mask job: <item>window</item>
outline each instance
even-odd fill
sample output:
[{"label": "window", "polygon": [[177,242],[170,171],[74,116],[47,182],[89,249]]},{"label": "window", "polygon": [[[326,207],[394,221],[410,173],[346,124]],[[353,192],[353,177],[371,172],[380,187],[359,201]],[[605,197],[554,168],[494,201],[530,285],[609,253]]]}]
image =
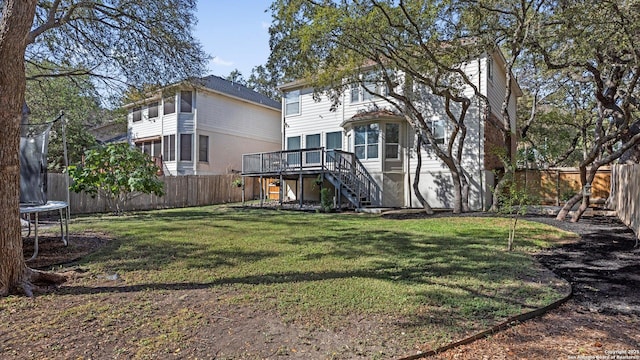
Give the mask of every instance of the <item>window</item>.
[{"label": "window", "polygon": [[[320,147],[320,142],[321,138],[319,134],[306,135],[306,147],[307,149]],[[306,152],[306,163],[319,163],[321,158],[321,154],[319,150],[317,151]]]},{"label": "window", "polygon": [[164,99],[163,104],[163,113],[164,115],[171,114],[175,113],[175,98],[173,97],[169,97]]},{"label": "window", "polygon": [[158,102],[154,102],[154,103],[149,104],[148,109],[148,115],[149,119],[158,117]]},{"label": "window", "polygon": [[192,143],[193,135],[191,134],[180,134],[180,161],[192,161]]},{"label": "window", "polygon": [[133,122],[138,122],[142,120],[142,108],[138,106],[139,107],[134,107],[132,110],[132,116]]},{"label": "window", "polygon": [[149,156],[153,155],[151,153],[151,142],[144,142],[142,146],[142,152],[149,155]]},{"label": "window", "polygon": [[[287,150],[297,150],[301,148],[301,136],[297,136],[293,137],[287,137]],[[299,152],[293,153],[288,153],[286,159],[288,166],[294,166],[299,165],[301,161]]]},{"label": "window", "polygon": [[493,62],[491,58],[488,58],[487,61],[487,78],[489,79],[493,79]]},{"label": "window", "polygon": [[176,148],[175,143],[175,135],[168,135],[163,137],[164,149],[163,153],[163,157],[165,161],[175,161],[175,152]]},{"label": "window", "polygon": [[161,141],[159,140],[152,142],[152,156],[157,157],[159,157],[161,154]]},{"label": "window", "polygon": [[385,159],[400,159],[399,144],[399,124],[389,123],[391,124],[386,124],[385,131]]},{"label": "window", "polygon": [[445,142],[446,130],[445,126],[445,122],[442,120],[433,120],[428,122],[428,124],[432,132],[433,136],[436,141],[437,144],[444,144]]},{"label": "window", "polygon": [[370,124],[363,126],[357,126],[354,128],[355,138],[355,144],[354,144],[356,156],[360,159],[369,159],[378,158],[379,124]]},{"label": "window", "polygon": [[287,140],[287,150],[296,150],[301,148],[301,140],[300,136],[297,136],[293,137],[288,137]]},{"label": "window", "polygon": [[342,148],[342,133],[343,132],[340,131],[336,132],[332,132],[326,133],[326,140],[325,147],[329,150],[341,150]]},{"label": "window", "polygon": [[181,91],[180,94],[180,112],[185,113],[191,113],[192,111],[192,94],[194,94],[190,91]]},{"label": "window", "polygon": [[296,90],[290,92],[285,95],[285,115],[295,115],[300,114],[300,90]]},{"label": "window", "polygon": [[352,84],[350,91],[350,103],[356,103],[362,101],[373,100],[377,97],[372,94],[379,94],[383,96],[388,95],[388,90],[385,84],[383,83],[381,78],[375,73],[368,73],[362,77],[362,84]]},{"label": "window", "polygon": [[199,135],[198,144],[199,151],[198,156],[198,161],[203,162],[208,162],[209,144],[209,137],[204,135]]}]

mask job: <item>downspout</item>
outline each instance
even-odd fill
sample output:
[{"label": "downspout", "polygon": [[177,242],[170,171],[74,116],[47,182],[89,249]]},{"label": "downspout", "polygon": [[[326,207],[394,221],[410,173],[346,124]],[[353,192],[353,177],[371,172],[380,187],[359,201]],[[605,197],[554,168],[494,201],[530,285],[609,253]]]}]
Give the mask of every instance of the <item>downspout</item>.
[{"label": "downspout", "polygon": [[[478,169],[480,185],[479,188],[480,196],[480,200],[481,210],[484,211],[485,209],[485,202],[484,200],[486,192],[484,188],[484,180],[483,182],[484,174],[482,160],[482,155],[487,150],[482,147],[482,129],[486,123],[486,119],[482,119],[481,106],[481,101],[480,97],[477,97],[478,128]],[[482,84],[481,60],[479,57],[478,62],[478,90],[481,94]],[[480,149],[482,149],[482,154],[480,150]]]},{"label": "downspout", "polygon": [[192,111],[194,128],[193,131],[193,137],[192,144],[194,144],[192,151],[193,163],[193,169],[194,175],[198,175],[198,171],[197,167],[199,162],[197,158],[200,152],[195,150],[199,148],[199,138],[197,132],[198,127],[197,126],[197,92],[194,88],[192,99]]}]

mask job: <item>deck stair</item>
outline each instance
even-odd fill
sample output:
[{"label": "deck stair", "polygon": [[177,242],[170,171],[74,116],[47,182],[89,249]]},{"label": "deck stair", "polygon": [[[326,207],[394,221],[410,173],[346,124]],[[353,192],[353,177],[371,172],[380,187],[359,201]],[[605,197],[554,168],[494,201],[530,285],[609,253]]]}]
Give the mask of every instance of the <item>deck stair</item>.
[{"label": "deck stair", "polygon": [[327,150],[323,148],[314,148],[310,149],[289,150],[265,153],[243,155],[243,165],[242,176],[249,176],[280,177],[294,180],[298,176],[321,176],[334,186],[338,191],[339,196],[343,197],[356,208],[361,208],[381,205],[381,190],[379,186],[363,165],[353,153],[337,150]]}]

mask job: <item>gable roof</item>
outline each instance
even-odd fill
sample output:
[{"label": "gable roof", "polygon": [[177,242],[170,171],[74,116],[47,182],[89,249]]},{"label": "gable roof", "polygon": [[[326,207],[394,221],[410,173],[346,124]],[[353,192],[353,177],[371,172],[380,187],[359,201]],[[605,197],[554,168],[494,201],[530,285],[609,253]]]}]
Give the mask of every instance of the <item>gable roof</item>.
[{"label": "gable roof", "polygon": [[267,106],[281,111],[281,103],[270,98],[262,94],[250,89],[243,85],[230,81],[218,76],[210,75],[196,81],[197,83],[205,88],[243,100]]}]

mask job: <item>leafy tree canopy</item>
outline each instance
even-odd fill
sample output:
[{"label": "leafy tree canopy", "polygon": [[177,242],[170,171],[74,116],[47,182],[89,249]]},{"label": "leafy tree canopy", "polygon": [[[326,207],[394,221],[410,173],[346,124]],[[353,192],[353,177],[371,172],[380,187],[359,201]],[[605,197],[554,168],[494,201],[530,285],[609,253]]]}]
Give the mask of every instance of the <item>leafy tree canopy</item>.
[{"label": "leafy tree canopy", "polygon": [[121,213],[129,200],[142,193],[153,194],[160,196],[164,195],[163,184],[158,178],[159,167],[154,163],[149,156],[124,143],[117,143],[86,150],[84,162],[77,166],[70,166],[69,173],[73,181],[70,189],[75,192],[84,192],[91,195],[98,195],[107,200],[111,209],[116,213]]}]

